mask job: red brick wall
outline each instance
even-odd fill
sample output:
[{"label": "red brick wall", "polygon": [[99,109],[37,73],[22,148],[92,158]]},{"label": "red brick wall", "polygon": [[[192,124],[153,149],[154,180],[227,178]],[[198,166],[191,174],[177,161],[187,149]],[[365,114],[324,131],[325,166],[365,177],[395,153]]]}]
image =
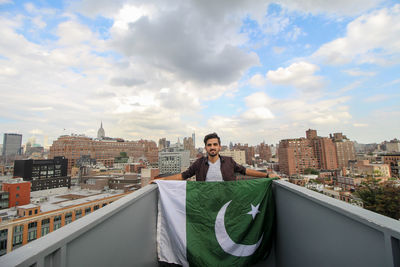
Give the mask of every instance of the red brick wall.
[{"label": "red brick wall", "polygon": [[[31,183],[29,182],[24,182],[20,183],[3,183],[3,191],[5,191],[9,192],[9,207],[12,207],[17,206],[16,202],[18,202],[18,206],[25,205],[30,203],[30,199]],[[18,198],[17,196],[18,193]]]}]

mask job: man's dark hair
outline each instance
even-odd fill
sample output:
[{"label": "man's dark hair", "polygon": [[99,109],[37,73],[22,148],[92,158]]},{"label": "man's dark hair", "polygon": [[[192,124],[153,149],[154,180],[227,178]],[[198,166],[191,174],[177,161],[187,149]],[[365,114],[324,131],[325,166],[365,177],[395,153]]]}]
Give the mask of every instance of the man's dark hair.
[{"label": "man's dark hair", "polygon": [[218,133],[213,132],[215,133],[211,133],[207,135],[204,137],[204,142],[206,146],[208,140],[210,139],[217,138],[218,140],[219,145],[221,145],[220,137],[216,134]]}]

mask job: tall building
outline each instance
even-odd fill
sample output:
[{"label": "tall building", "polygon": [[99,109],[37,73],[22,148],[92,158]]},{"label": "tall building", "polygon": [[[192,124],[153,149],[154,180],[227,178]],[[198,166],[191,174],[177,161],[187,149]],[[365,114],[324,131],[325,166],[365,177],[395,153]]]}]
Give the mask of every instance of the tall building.
[{"label": "tall building", "polygon": [[195,146],[194,145],[193,138],[191,137],[185,137],[183,140],[184,150],[186,150],[190,151],[190,158],[195,158],[196,154]]},{"label": "tall building", "polygon": [[264,143],[260,143],[257,147],[257,149],[256,149],[259,155],[260,159],[267,161],[269,161],[271,159],[272,155],[271,150],[269,146],[263,142]]},{"label": "tall building", "polygon": [[386,142],[385,140],[385,147],[387,152],[392,153],[396,153],[400,152],[400,141],[396,139],[394,139],[389,142]]},{"label": "tall building", "polygon": [[245,151],[241,150],[223,150],[225,151],[220,151],[219,155],[224,156],[232,157],[234,161],[241,165],[246,164],[246,156]]},{"label": "tall building", "polygon": [[331,140],[332,139],[336,149],[336,153],[338,168],[348,168],[349,166],[349,161],[352,160],[356,160],[356,156],[354,142],[348,140],[346,136],[341,133],[335,133],[332,135],[330,135]]},{"label": "tall building", "polygon": [[278,152],[279,156],[279,168],[281,172],[290,175],[299,174],[303,173],[305,169],[309,168],[318,169],[319,167],[318,160],[314,153],[313,145],[310,139],[302,138],[296,139],[289,139],[281,140],[279,144]]},{"label": "tall building", "polygon": [[160,140],[159,138],[158,145],[158,149],[159,151],[164,150],[164,149],[169,147],[170,145],[170,141],[167,141],[166,138],[161,138]]},{"label": "tall building", "polygon": [[100,140],[105,138],[105,130],[103,128],[102,123],[101,121],[101,125],[99,129],[98,128],[97,138],[100,139]]},{"label": "tall building", "polygon": [[247,144],[243,144],[243,145],[239,143],[233,146],[233,150],[241,150],[245,151],[246,157],[246,164],[251,165],[253,165],[253,160],[255,157],[255,147],[251,146],[250,146]]},{"label": "tall building", "polygon": [[180,150],[182,151],[163,151],[159,152],[159,158],[158,162],[160,174],[174,174],[179,173],[186,170],[189,167],[190,163],[190,151],[184,150]]},{"label": "tall building", "polygon": [[3,139],[3,146],[2,153],[3,157],[13,156],[17,155],[21,155],[22,149],[22,136],[21,134],[9,133],[5,133]]},{"label": "tall building", "polygon": [[31,191],[43,190],[47,189],[63,187],[71,187],[71,178],[67,176],[67,170],[68,160],[63,157],[55,157],[54,159],[42,160],[16,160],[14,164],[14,176],[22,177],[24,181],[28,181],[32,183]]},{"label": "tall building", "polygon": [[310,140],[314,139],[318,137],[317,135],[317,131],[312,129],[308,129],[306,132],[306,138]]},{"label": "tall building", "polygon": [[195,136],[195,132],[192,133],[192,138],[194,147],[196,147],[196,141]]},{"label": "tall building", "polygon": [[343,167],[348,167],[348,162],[355,159],[354,143],[350,141],[341,133],[335,133],[332,137],[332,133],[329,138],[327,137],[319,137],[316,130],[310,129],[306,131],[306,138],[302,138],[281,140],[279,144],[278,155],[279,153],[279,164],[281,172],[290,175],[303,173],[305,169],[310,168],[324,170],[336,170]]},{"label": "tall building", "polygon": [[84,155],[89,155],[91,159],[96,159],[97,162],[102,162],[113,161],[115,157],[119,157],[121,152],[126,152],[127,156],[135,159],[146,158],[149,163],[155,163],[158,159],[158,151],[156,143],[153,141],[142,140],[136,141],[127,141],[120,139],[93,140],[93,139],[85,136],[77,135],[73,135],[71,136],[61,136],[56,140],[55,140],[50,148],[49,158],[53,158],[59,156],[64,156],[68,161],[68,174],[70,173],[73,166],[76,166],[78,160]]},{"label": "tall building", "polygon": [[318,160],[319,165],[319,169],[328,170],[334,170],[338,168],[335,145],[331,139],[326,137],[319,137],[311,140],[313,146],[314,154]]}]

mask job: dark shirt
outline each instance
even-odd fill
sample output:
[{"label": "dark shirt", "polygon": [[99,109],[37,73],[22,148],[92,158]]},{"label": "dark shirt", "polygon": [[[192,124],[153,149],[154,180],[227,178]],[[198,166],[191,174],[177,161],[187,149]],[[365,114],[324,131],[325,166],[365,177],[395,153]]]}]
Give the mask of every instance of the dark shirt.
[{"label": "dark shirt", "polygon": [[[230,157],[223,156],[219,156],[221,163],[221,170],[222,176],[224,181],[232,181],[236,180],[234,173],[236,172],[240,173],[244,175],[246,174],[246,168],[238,164]],[[187,179],[196,174],[196,181],[205,181],[209,166],[208,161],[208,157],[202,157],[197,160],[184,172],[182,174],[183,179]]]}]

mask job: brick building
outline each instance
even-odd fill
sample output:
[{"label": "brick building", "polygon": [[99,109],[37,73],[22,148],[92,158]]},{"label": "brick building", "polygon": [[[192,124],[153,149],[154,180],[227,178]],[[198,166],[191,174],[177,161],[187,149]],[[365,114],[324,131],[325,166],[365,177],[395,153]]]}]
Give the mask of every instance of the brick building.
[{"label": "brick building", "polygon": [[390,168],[391,176],[394,177],[400,177],[400,153],[392,153],[394,154],[389,154],[381,155],[381,157],[383,161],[385,164],[389,164]]},{"label": "brick building", "polygon": [[220,151],[219,155],[224,156],[232,157],[234,161],[241,165],[246,164],[246,156],[245,151],[241,150],[223,150],[225,151]]},{"label": "brick building", "polygon": [[192,138],[193,137],[185,137],[183,140],[184,150],[186,150],[190,151],[190,158],[195,158],[196,154],[196,152],[194,142]]},{"label": "brick building", "polygon": [[21,217],[11,221],[4,221],[0,226],[0,256],[12,251],[13,250],[60,228],[113,202],[126,195],[125,193],[112,196],[106,196],[96,195],[87,197],[87,200],[82,202],[79,198],[76,201],[72,200],[70,205],[66,207],[49,211],[42,212],[38,205],[28,204],[24,206],[18,207],[17,212]]},{"label": "brick building", "polygon": [[357,159],[356,158],[356,156],[354,142],[348,140],[346,136],[341,133],[335,133],[332,135],[331,133],[330,137],[332,140],[335,146],[336,150],[337,163],[339,168],[348,168],[349,166],[349,161]]},{"label": "brick building", "polygon": [[333,170],[338,168],[335,145],[331,139],[326,137],[317,137],[319,138],[314,138],[311,140],[314,152],[314,154],[318,160],[319,168],[318,166],[319,169],[328,170]]},{"label": "brick building", "polygon": [[315,156],[311,140],[304,138],[299,138],[297,139],[289,139],[281,140],[279,144],[279,166],[280,172],[290,175],[298,174],[303,173],[305,169],[309,168],[318,169],[319,165],[317,157]]},{"label": "brick building", "polygon": [[53,158],[57,156],[63,156],[68,159],[68,165],[67,170],[69,174],[73,166],[76,166],[78,159],[85,155],[89,155],[91,159],[96,159],[97,162],[103,162],[106,167],[114,161],[114,158],[120,156],[120,152],[126,152],[127,156],[137,159],[144,157],[151,163],[154,163],[158,161],[158,153],[157,144],[153,141],[142,140],[136,141],[125,141],[121,139],[114,139],[94,140],[88,137],[75,135],[71,136],[61,136],[54,142],[50,148],[49,158]]},{"label": "brick building", "polygon": [[258,152],[260,159],[267,161],[271,161],[270,160],[272,156],[271,150],[269,146],[263,142],[264,143],[260,143],[256,148],[256,152]]},{"label": "brick building", "polygon": [[306,138],[302,138],[281,140],[278,149],[280,171],[288,175],[298,174],[302,174],[306,168],[310,168],[324,170],[336,170],[340,168],[345,168],[349,166],[349,161],[355,159],[355,154],[354,143],[348,140],[347,137],[339,133],[331,134],[330,137],[319,137],[316,130],[310,129],[306,131]]},{"label": "brick building", "polygon": [[245,151],[246,157],[246,164],[251,165],[253,165],[254,162],[253,161],[255,157],[255,147],[251,146],[250,146],[247,144],[242,144],[238,143],[233,146],[233,150],[240,150]]},{"label": "brick building", "polygon": [[18,206],[29,204],[30,202],[31,183],[23,180],[22,178],[17,178],[13,179],[9,179],[2,183],[2,191],[7,192],[8,192],[8,199],[9,199],[8,203],[8,208]]}]

